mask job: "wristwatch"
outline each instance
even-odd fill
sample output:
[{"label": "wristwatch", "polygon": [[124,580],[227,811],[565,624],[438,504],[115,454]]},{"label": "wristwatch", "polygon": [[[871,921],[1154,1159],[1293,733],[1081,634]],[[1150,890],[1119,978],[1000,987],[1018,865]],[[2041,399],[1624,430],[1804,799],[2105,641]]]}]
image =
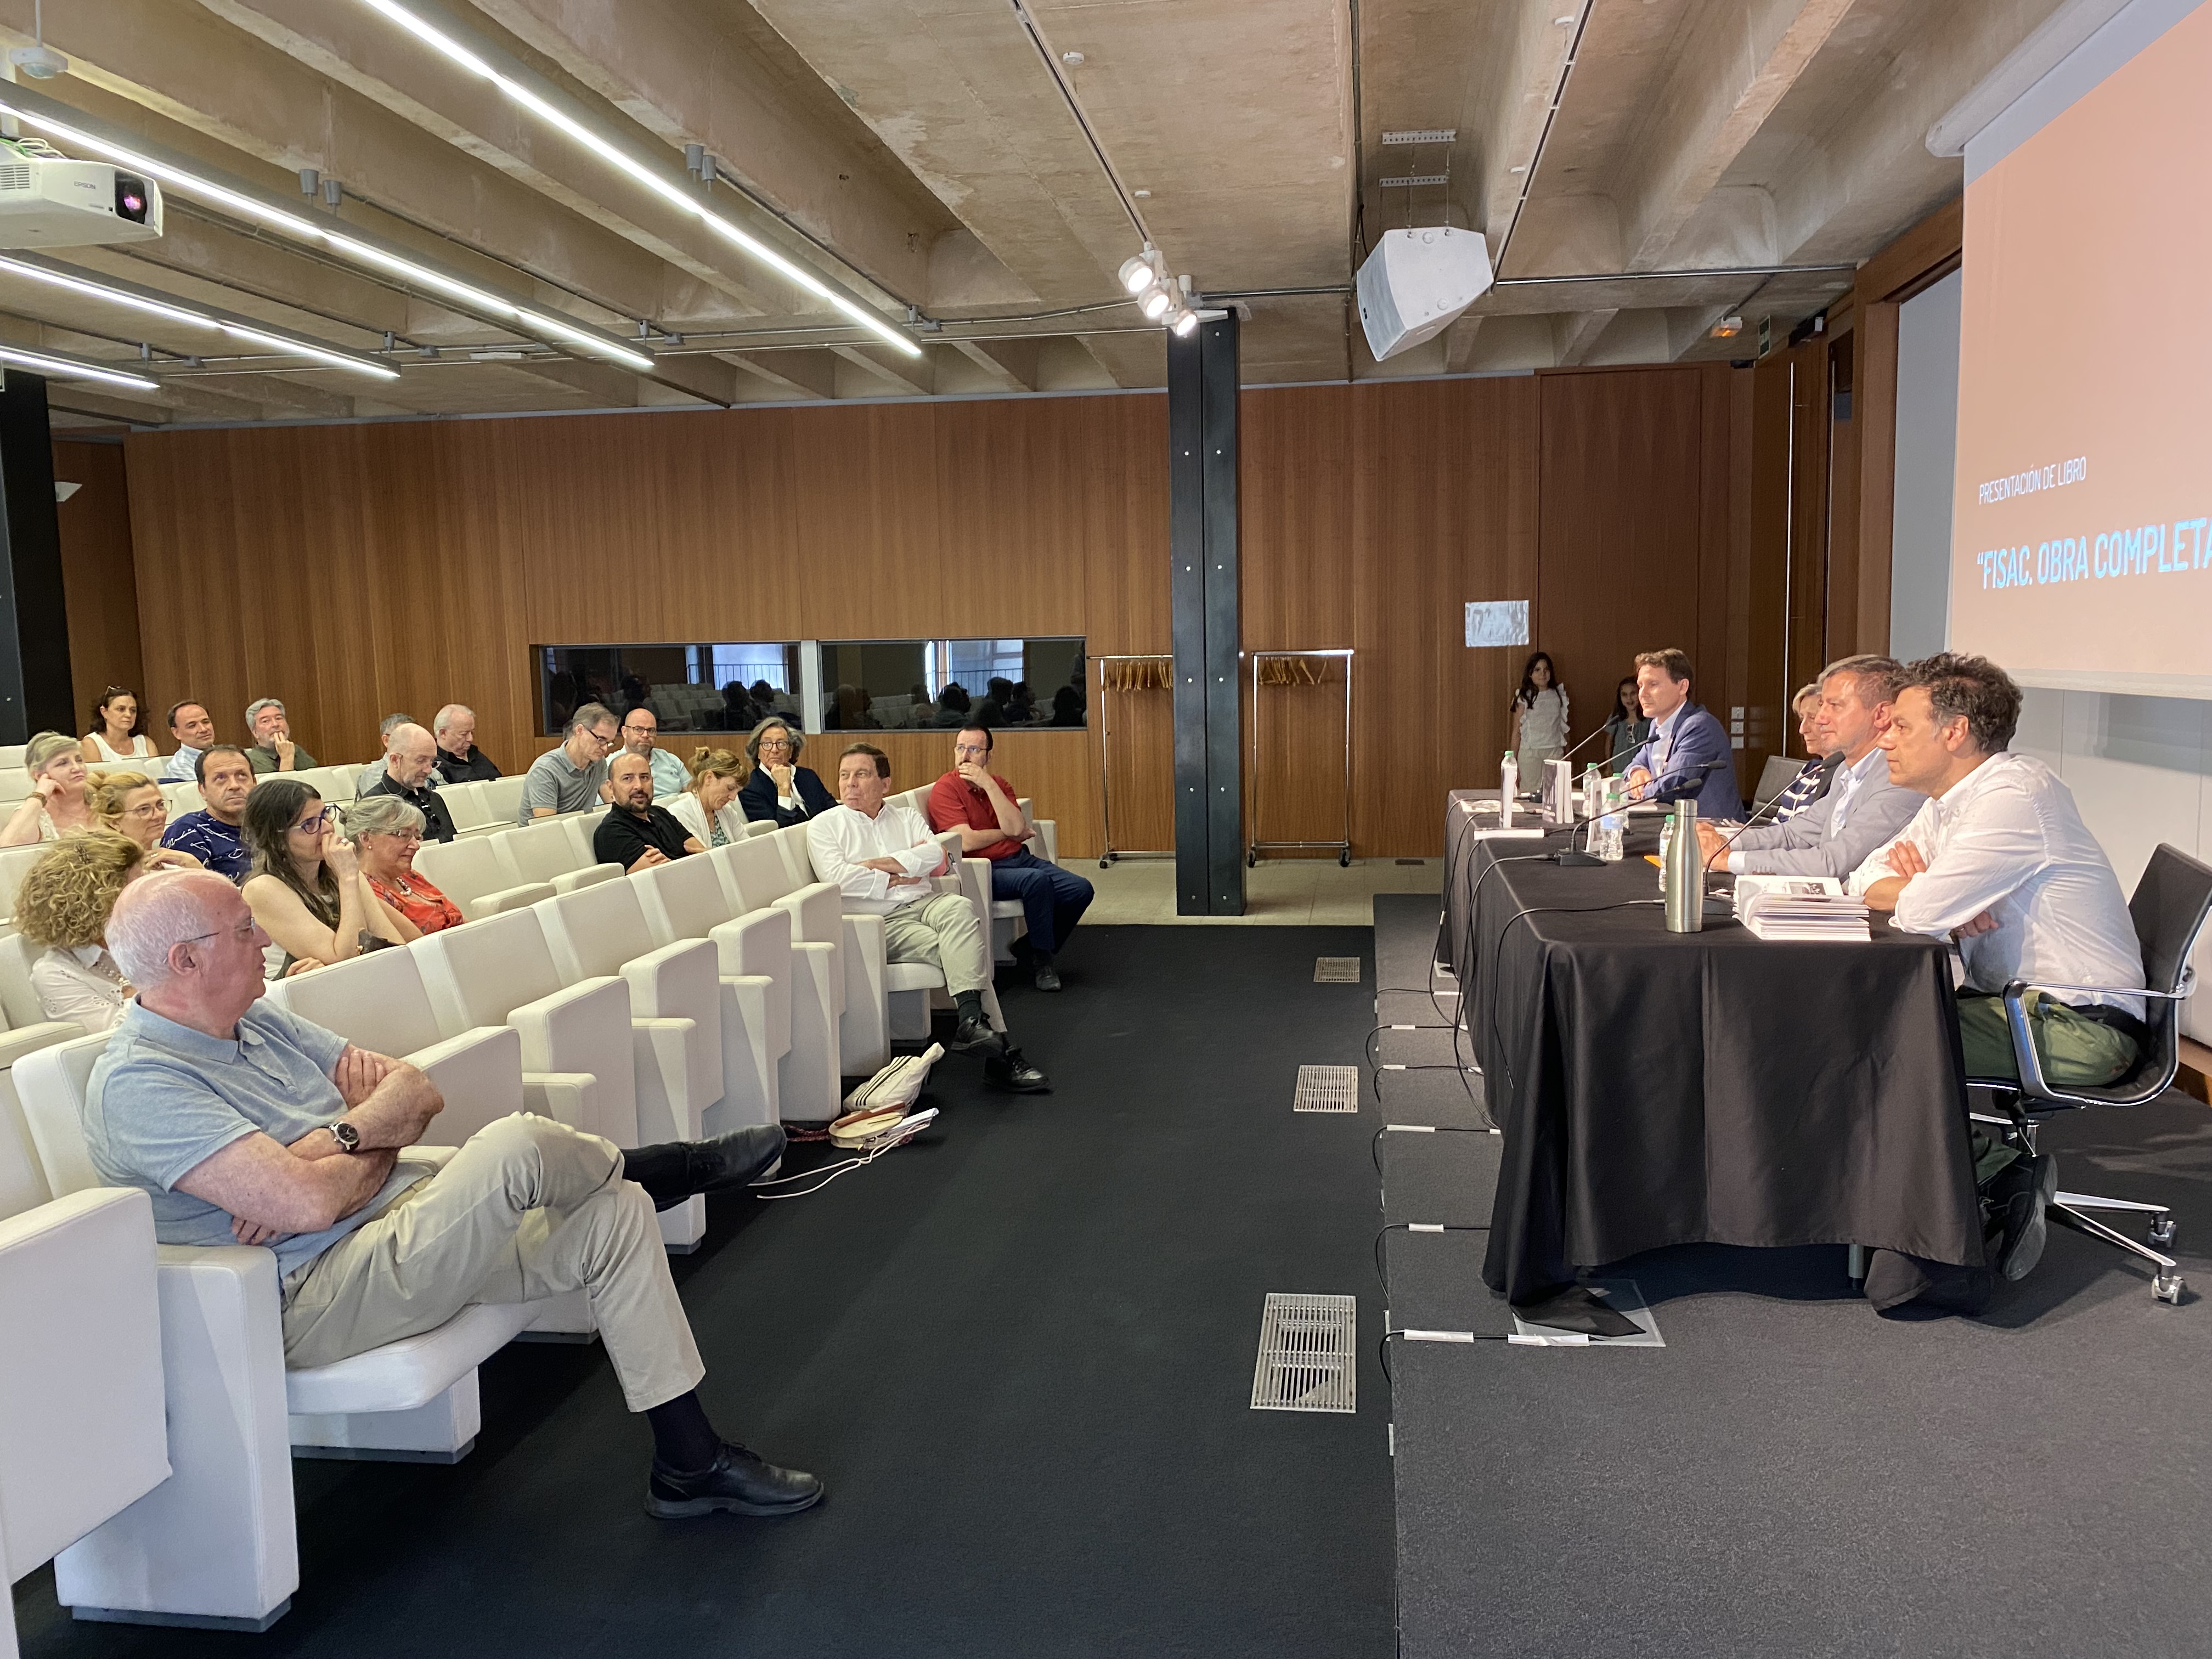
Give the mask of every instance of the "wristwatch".
[{"label": "wristwatch", "polygon": [[342,1118],[327,1126],[341,1152],[349,1154],[356,1152],[361,1149],[361,1136],[356,1126]]}]

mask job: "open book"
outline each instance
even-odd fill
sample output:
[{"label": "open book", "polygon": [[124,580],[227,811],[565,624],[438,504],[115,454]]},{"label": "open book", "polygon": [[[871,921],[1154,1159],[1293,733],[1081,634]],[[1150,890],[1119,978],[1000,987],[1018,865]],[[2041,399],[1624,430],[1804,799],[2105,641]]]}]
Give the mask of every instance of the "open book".
[{"label": "open book", "polygon": [[1738,877],[1734,893],[1737,917],[1747,929],[1763,939],[1802,940],[1846,939],[1865,941],[1870,939],[1867,907],[1860,899],[1844,892],[1839,881],[1831,877],[1747,876]]}]

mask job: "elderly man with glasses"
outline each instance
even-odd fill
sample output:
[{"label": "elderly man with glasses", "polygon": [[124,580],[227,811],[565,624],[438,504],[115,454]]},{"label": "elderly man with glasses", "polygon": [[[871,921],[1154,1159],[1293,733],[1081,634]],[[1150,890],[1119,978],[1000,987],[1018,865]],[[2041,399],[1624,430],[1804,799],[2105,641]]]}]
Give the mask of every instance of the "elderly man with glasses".
[{"label": "elderly man with glasses", "polygon": [[956,732],[955,767],[937,779],[927,800],[929,824],[938,833],[957,830],[965,855],[990,862],[993,896],[1013,898],[1023,903],[1033,982],[1040,991],[1056,992],[1063,988],[1054,958],[1093,899],[1094,889],[1088,880],[1031,853],[1025,845],[1032,829],[1017,802],[1013,786],[990,770],[994,741],[990,729],[971,725]]},{"label": "elderly man with glasses", "polygon": [[536,759],[526,775],[517,823],[526,825],[537,818],[586,810],[606,797],[609,761],[619,741],[617,722],[613,712],[600,703],[588,702],[576,709],[567,726],[563,744]]}]

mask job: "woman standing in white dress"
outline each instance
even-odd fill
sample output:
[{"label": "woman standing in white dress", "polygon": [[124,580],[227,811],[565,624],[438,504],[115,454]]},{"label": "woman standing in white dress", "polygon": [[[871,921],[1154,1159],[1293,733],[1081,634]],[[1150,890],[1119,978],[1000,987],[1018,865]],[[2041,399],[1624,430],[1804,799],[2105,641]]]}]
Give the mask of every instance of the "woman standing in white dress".
[{"label": "woman standing in white dress", "polygon": [[1558,683],[1551,658],[1540,650],[1530,656],[1525,665],[1522,682],[1509,706],[1516,738],[1514,748],[1520,777],[1534,779],[1543,763],[1561,757],[1568,745],[1569,704],[1566,687]]},{"label": "woman standing in white dress", "polygon": [[136,758],[152,758],[156,753],[148,738],[139,732],[139,707],[135,695],[127,690],[110,685],[94,710],[93,729],[82,744],[82,757],[88,764],[112,763]]},{"label": "woman standing in white dress", "polygon": [[25,768],[32,781],[31,792],[0,828],[0,847],[20,847],[58,839],[61,835],[98,826],[88,796],[88,771],[76,738],[50,732],[36,734],[25,749]]}]

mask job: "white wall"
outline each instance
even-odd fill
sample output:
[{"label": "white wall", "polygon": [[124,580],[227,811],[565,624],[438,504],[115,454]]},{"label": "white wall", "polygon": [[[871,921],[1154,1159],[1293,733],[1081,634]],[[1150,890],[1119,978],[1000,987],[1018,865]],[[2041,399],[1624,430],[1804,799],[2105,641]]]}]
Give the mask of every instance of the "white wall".
[{"label": "white wall", "polygon": [[[2131,891],[2156,845],[2166,842],[2212,863],[2212,702],[2029,688],[2014,748],[2043,759],[2071,788],[2086,823],[2103,846],[2125,889]],[[1893,528],[1892,642],[1893,653],[1906,660],[1948,643],[1948,592],[1958,392],[1959,277],[1956,273],[1900,308],[1896,507]],[[1984,171],[2189,11],[2198,0],[2134,0],[2094,37],[2041,79],[1966,146],[1968,175]],[[2197,996],[2184,1017],[2184,1030],[2200,1041],[2212,1042],[2212,996]],[[2199,977],[2212,981],[2212,943],[2196,954]],[[2142,349],[2116,338],[2114,350]]]}]

